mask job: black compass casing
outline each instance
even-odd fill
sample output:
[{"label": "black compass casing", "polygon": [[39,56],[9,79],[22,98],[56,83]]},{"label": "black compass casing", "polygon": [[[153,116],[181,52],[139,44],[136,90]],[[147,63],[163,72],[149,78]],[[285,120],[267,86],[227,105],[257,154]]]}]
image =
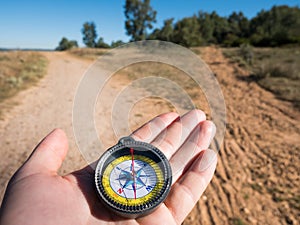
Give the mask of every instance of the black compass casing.
[{"label": "black compass casing", "polygon": [[[130,137],[125,137],[120,139],[118,143],[107,150],[100,158],[97,164],[95,172],[95,182],[97,193],[100,199],[104,204],[108,208],[112,211],[124,217],[129,218],[135,218],[147,215],[155,210],[166,198],[170,190],[172,183],[172,174],[171,167],[167,158],[159,149],[154,146],[150,144],[145,142],[137,141]],[[129,155],[130,149],[134,149],[134,155],[151,159],[156,165],[154,166],[160,169],[162,176],[160,187],[155,193],[151,198],[142,203],[130,205],[125,204],[117,201],[105,190],[105,186],[103,184],[103,180],[108,178],[103,175],[106,168],[117,159],[124,156]]]}]

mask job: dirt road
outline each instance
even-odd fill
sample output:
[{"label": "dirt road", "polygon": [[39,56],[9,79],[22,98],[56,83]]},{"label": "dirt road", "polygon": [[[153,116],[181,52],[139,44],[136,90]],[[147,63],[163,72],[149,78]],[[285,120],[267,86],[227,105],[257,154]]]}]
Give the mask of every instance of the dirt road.
[{"label": "dirt road", "polygon": [[[299,224],[296,218],[300,216],[299,209],[299,191],[300,151],[299,143],[300,137],[300,113],[293,109],[291,104],[278,100],[270,93],[264,90],[248,78],[249,74],[228,61],[223,56],[220,49],[208,47],[200,49],[202,58],[210,65],[220,84],[224,95],[227,107],[227,132],[220,152],[218,167],[214,178],[211,184],[184,224]],[[82,167],[85,163],[75,144],[72,128],[72,108],[73,100],[78,83],[91,62],[71,56],[66,53],[43,53],[49,60],[48,73],[36,86],[22,92],[5,104],[17,104],[4,113],[4,120],[0,120],[0,141],[1,145],[0,156],[0,189],[2,196],[7,181],[13,173],[17,169],[30,153],[32,149],[41,138],[55,127],[59,127],[65,130],[69,139],[70,150],[61,170],[62,174]],[[153,110],[148,111],[141,107],[142,117],[136,109],[134,126],[138,126],[141,120],[146,120],[161,112]],[[111,86],[112,92],[121,86],[122,80],[117,80]],[[156,100],[146,99],[146,105],[150,105]],[[108,144],[114,143],[113,137]],[[105,128],[109,124],[100,124]],[[162,106],[162,110],[168,110]]]},{"label": "dirt road", "polygon": [[[71,151],[68,155],[69,160],[76,158],[77,163],[80,155],[76,150],[72,128],[72,107],[74,95],[78,84],[84,72],[90,64],[90,62],[80,60],[63,53],[52,53],[43,53],[47,58],[49,62],[48,71],[47,75],[35,86],[20,93],[3,104],[15,104],[14,108],[8,107],[9,111],[4,113],[6,118],[0,121],[1,155],[0,169],[1,173],[0,185],[2,193],[5,184],[7,180],[12,174],[21,164],[31,152],[33,147],[38,143],[40,139],[54,128],[59,127],[65,130],[70,141],[70,147]],[[68,170],[68,165],[64,165],[64,171]],[[74,165],[78,169],[84,162],[83,160],[81,165]]]}]

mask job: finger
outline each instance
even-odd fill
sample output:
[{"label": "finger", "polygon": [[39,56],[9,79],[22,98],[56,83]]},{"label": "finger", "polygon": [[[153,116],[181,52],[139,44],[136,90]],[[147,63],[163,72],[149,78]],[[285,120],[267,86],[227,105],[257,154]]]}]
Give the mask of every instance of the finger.
[{"label": "finger", "polygon": [[178,119],[171,123],[169,127],[167,128],[166,132],[162,132],[155,138],[151,144],[162,150],[168,159],[175,153],[180,146],[184,143],[186,139],[189,135],[200,122],[205,120],[207,118],[206,117],[203,111],[199,110],[192,110],[187,113],[179,119]]},{"label": "finger", "polygon": [[[175,120],[180,116],[176,113],[174,112],[170,112],[168,113],[162,114],[154,118],[135,131],[130,135],[133,139],[137,141],[141,141],[150,143],[152,140]],[[97,160],[85,168],[89,172],[94,172],[95,169],[98,162],[98,160]]]},{"label": "finger", "polygon": [[152,212],[148,215],[141,217],[140,217],[135,220],[139,223],[136,224],[147,224],[151,225],[156,224],[169,224],[167,225],[177,224],[170,211],[165,204],[161,204],[159,207],[159,208]]},{"label": "finger", "polygon": [[[139,141],[147,142],[149,143],[159,134],[175,120],[180,116],[176,113],[174,112],[170,112],[168,113],[162,114],[154,118],[139,128],[130,135],[134,140]],[[92,163],[85,168],[87,172],[92,173],[94,173],[96,167],[98,162],[98,160],[96,160],[96,161]]]},{"label": "finger", "polygon": [[64,132],[59,129],[55,129],[42,140],[35,149],[27,160],[22,167],[22,170],[27,173],[35,173],[39,172],[56,173],[59,168],[60,168],[63,161],[67,153],[68,149],[68,143],[67,138]]},{"label": "finger", "polygon": [[131,137],[138,141],[150,142],[160,133],[167,127],[175,120],[180,116],[178,114],[174,112],[169,112],[171,113],[166,113],[158,116],[154,118],[142,126],[142,127],[135,131],[131,135]]},{"label": "finger", "polygon": [[217,157],[216,153],[212,150],[207,150],[202,152],[201,152],[199,156],[189,169],[186,172],[173,186],[165,202],[166,205],[179,225],[184,219],[189,213],[197,202],[211,180],[213,176],[216,167],[217,161]]},{"label": "finger", "polygon": [[185,142],[172,157],[170,160],[170,163],[172,168],[173,180],[173,184],[180,177],[185,169],[196,155],[197,155],[202,151],[208,148],[215,134],[216,128],[213,122],[209,121],[204,121],[198,125],[192,132]]}]

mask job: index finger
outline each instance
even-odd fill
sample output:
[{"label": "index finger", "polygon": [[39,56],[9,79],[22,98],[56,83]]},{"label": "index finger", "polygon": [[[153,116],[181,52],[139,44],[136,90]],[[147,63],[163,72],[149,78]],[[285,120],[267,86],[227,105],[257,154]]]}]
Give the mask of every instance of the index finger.
[{"label": "index finger", "polygon": [[176,113],[174,112],[170,112],[168,113],[162,114],[154,118],[135,131],[130,135],[132,138],[138,141],[141,141],[150,143],[157,136],[163,131],[175,120],[180,116]]}]

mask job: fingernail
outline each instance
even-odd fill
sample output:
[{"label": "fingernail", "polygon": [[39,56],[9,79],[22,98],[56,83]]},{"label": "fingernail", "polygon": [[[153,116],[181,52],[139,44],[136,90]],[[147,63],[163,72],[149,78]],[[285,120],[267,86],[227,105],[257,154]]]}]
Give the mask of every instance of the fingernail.
[{"label": "fingernail", "polygon": [[208,149],[206,149],[200,160],[199,168],[198,168],[200,173],[201,172],[202,172],[208,169],[215,160],[217,156],[216,152],[214,150]]},{"label": "fingernail", "polygon": [[210,138],[210,142],[208,143],[211,143],[215,136],[216,132],[216,127],[214,123],[213,123],[212,127],[213,125],[212,129],[212,133]]}]

